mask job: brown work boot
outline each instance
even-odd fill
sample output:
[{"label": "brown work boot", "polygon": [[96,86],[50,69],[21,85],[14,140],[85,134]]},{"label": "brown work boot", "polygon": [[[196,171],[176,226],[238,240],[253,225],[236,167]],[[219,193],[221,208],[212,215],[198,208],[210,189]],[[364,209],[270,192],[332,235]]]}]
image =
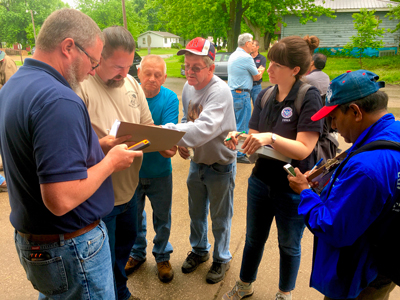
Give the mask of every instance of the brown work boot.
[{"label": "brown work boot", "polygon": [[128,262],[127,263],[125,267],[126,276],[132,273],[142,265],[146,260],[146,257],[145,259],[140,261],[133,258],[134,257],[129,256]]},{"label": "brown work boot", "polygon": [[170,282],[173,278],[174,277],[174,273],[172,269],[172,267],[169,261],[162,261],[164,262],[157,263],[158,277],[162,282],[166,283]]},{"label": "brown work boot", "polygon": [[0,192],[7,192],[8,190],[7,185],[5,180],[0,186]]}]

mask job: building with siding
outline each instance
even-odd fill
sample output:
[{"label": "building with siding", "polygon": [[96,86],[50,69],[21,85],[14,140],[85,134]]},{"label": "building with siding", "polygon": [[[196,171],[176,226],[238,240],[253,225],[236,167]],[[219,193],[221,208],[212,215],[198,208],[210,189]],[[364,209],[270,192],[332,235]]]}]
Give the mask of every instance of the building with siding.
[{"label": "building with siding", "polygon": [[170,48],[172,43],[179,43],[180,39],[180,37],[171,33],[167,32],[155,31],[147,31],[147,32],[140,34],[137,41],[137,47],[143,48],[147,48],[148,46],[148,37],[152,38],[151,39],[150,47],[153,48]]},{"label": "building with siding", "polygon": [[[353,13],[360,12],[361,7],[370,10],[375,10],[375,16],[383,21],[378,28],[393,29],[399,24],[399,20],[390,20],[385,15],[391,10],[390,5],[396,6],[398,3],[392,1],[380,0],[325,0],[324,4],[322,0],[315,0],[314,3],[323,7],[332,9],[337,17],[333,19],[324,15],[319,17],[316,22],[309,21],[307,24],[301,24],[298,17],[294,15],[288,15],[283,17],[283,22],[287,24],[287,27],[282,26],[281,31],[281,37],[296,35],[302,36],[309,35],[316,35],[320,40],[319,48],[327,48],[334,52],[346,45],[350,40],[351,36],[356,35],[357,31],[354,28],[354,20],[352,17]],[[384,47],[377,50],[369,49],[366,55],[373,56],[378,56],[388,54],[397,54],[400,40],[400,31],[393,33],[386,32],[383,37]]]}]

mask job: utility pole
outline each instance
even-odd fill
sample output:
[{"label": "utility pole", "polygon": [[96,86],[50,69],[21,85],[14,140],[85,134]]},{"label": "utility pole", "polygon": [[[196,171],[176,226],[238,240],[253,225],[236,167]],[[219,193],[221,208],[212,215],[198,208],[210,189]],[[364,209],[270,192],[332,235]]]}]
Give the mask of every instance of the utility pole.
[{"label": "utility pole", "polygon": [[36,32],[34,22],[33,14],[32,10],[30,10],[32,22],[34,35],[35,45],[36,43]]},{"label": "utility pole", "polygon": [[123,20],[124,28],[127,29],[127,21],[126,17],[125,4],[125,0],[122,0],[122,6]]}]

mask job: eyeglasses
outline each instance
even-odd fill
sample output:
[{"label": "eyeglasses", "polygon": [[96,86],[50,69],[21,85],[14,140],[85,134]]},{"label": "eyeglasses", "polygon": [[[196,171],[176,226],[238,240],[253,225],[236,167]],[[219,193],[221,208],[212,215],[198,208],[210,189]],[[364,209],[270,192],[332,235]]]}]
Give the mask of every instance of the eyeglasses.
[{"label": "eyeglasses", "polygon": [[93,58],[84,50],[82,46],[81,46],[77,43],[75,42],[76,47],[82,51],[89,59],[92,65],[92,70],[96,69],[99,65],[99,61]]},{"label": "eyeglasses", "polygon": [[198,73],[199,72],[203,69],[207,68],[207,66],[206,66],[202,68],[194,66],[196,67],[190,67],[184,64],[183,66],[184,66],[186,72],[190,70],[191,69],[194,73]]}]

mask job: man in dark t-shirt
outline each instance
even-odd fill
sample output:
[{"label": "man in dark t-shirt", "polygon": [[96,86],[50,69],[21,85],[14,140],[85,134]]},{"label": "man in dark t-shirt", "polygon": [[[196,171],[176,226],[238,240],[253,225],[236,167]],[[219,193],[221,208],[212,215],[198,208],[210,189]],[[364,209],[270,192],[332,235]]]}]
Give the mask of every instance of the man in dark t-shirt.
[{"label": "man in dark t-shirt", "polygon": [[55,295],[61,299],[87,299],[88,294],[94,299],[115,299],[113,277],[107,231],[101,219],[112,210],[114,203],[111,174],[129,167],[135,156],[142,156],[141,152],[127,151],[127,145],[115,146],[104,156],[96,135],[92,128],[87,110],[83,102],[74,91],[85,77],[94,74],[94,69],[98,66],[104,41],[102,33],[97,25],[90,17],[74,9],[62,9],[51,14],[42,25],[33,59],[26,59],[24,64],[9,80],[0,92],[0,149],[4,162],[4,169],[8,186],[11,210],[10,221],[16,230],[15,243],[19,258],[34,288],[42,294],[38,298],[51,298]]},{"label": "man in dark t-shirt", "polygon": [[[253,59],[257,69],[263,74],[266,68],[266,58],[258,52],[259,50],[259,43],[257,40],[253,40],[253,51],[250,53]],[[256,99],[262,88],[261,89],[262,76],[261,79],[257,81],[253,81],[253,86],[251,90],[250,95],[254,106],[254,104]],[[261,65],[264,68],[260,68]]]}]

